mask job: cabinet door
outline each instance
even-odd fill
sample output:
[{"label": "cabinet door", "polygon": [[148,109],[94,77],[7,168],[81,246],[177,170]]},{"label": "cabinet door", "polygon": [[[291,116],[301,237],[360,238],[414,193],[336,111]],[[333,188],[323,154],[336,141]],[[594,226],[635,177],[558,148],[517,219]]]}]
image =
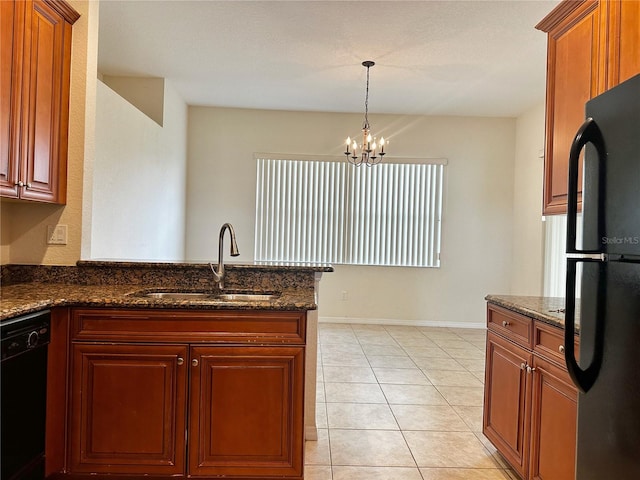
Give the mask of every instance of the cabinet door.
[{"label": "cabinet door", "polygon": [[640,1],[614,0],[607,2],[608,12],[609,37],[607,87],[609,89],[626,80],[640,73]]},{"label": "cabinet door", "polygon": [[[543,214],[553,214],[566,213],[567,205],[568,173],[568,157],[571,143],[578,129],[584,121],[586,101],[598,94],[600,70],[599,57],[600,44],[601,14],[597,1],[590,0],[585,2],[549,31],[548,40],[546,117],[546,136]],[[580,168],[578,185],[582,184],[581,178],[582,172]],[[578,201],[582,202],[580,191]]]},{"label": "cabinet door", "polygon": [[69,452],[69,469],[71,473],[182,474],[185,470],[185,431],[187,380],[187,347],[183,345],[129,345],[77,344],[73,346]]},{"label": "cabinet door", "polygon": [[535,356],[533,366],[532,377],[532,419],[530,473],[530,478],[537,480],[575,480],[576,444],[577,392],[571,383],[567,371]]},{"label": "cabinet door", "polygon": [[3,0],[0,4],[0,63],[2,67],[0,71],[0,189],[2,196],[17,198],[19,174],[18,167],[18,151],[15,139],[19,129],[20,90],[23,40],[24,12],[24,3]]},{"label": "cabinet door", "polygon": [[304,440],[303,418],[304,352],[303,347],[219,347],[201,346],[191,348],[191,375],[189,435],[189,475],[244,477],[302,477]]},{"label": "cabinet door", "polygon": [[71,27],[60,13],[47,3],[35,0],[27,10],[26,19],[25,58],[23,88],[23,107],[21,169],[21,178],[25,185],[20,194],[20,198],[42,201],[64,203],[66,188],[66,162],[68,123],[68,102],[70,63]]},{"label": "cabinet door", "polygon": [[518,473],[524,477],[528,467],[527,460],[529,445],[530,412],[529,389],[529,377],[526,368],[530,361],[531,356],[528,351],[489,331],[487,337],[487,351],[486,360],[483,432]]}]

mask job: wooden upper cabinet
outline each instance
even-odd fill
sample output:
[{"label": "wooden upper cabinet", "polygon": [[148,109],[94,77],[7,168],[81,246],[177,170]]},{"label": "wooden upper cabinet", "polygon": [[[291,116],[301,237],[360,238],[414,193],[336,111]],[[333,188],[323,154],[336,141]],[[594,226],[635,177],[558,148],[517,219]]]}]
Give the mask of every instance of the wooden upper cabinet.
[{"label": "wooden upper cabinet", "polygon": [[[640,2],[633,0],[564,0],[535,27],[548,34],[545,152],[543,215],[567,213],[568,161],[570,147],[577,131],[585,119],[585,102],[626,79],[640,72],[640,35],[638,27],[640,20]],[[581,209],[582,161],[579,170],[578,208]]]},{"label": "wooden upper cabinet", "polygon": [[611,1],[606,3],[608,10],[607,14],[609,19],[610,28],[609,32],[608,53],[609,62],[607,74],[607,90],[639,73],[640,73],[640,0],[627,0],[625,1]]},{"label": "wooden upper cabinet", "polygon": [[[549,16],[536,27],[548,32],[547,86],[546,107],[546,136],[544,174],[544,197],[543,214],[567,213],[568,165],[569,150],[576,132],[584,120],[585,103],[598,93],[598,50],[600,46],[600,12],[597,1],[583,2],[578,8],[559,18]],[[580,167],[579,176],[579,185],[581,185],[582,172]],[[578,201],[581,202],[581,187],[578,194]]]},{"label": "wooden upper cabinet", "polygon": [[2,2],[2,121],[2,139],[0,171],[0,194],[6,197],[53,203],[66,203],[67,147],[72,25],[80,16],[63,0],[27,0],[29,1]]},{"label": "wooden upper cabinet", "polygon": [[24,10],[18,3],[10,1],[1,1],[0,6],[0,66],[0,116],[0,191],[3,196],[18,198],[18,179],[17,148],[16,134],[18,129],[19,111],[21,94],[22,66],[23,52]]}]

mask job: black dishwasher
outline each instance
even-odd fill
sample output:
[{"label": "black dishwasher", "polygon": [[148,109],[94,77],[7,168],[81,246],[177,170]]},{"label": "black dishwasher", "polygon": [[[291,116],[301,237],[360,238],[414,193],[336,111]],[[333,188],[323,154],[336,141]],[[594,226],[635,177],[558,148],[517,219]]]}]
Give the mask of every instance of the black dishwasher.
[{"label": "black dishwasher", "polygon": [[5,480],[42,480],[44,475],[45,414],[46,410],[47,347],[50,337],[50,310],[10,319],[0,324],[1,359],[0,366],[1,388],[0,393],[1,439],[1,456],[0,479]]}]

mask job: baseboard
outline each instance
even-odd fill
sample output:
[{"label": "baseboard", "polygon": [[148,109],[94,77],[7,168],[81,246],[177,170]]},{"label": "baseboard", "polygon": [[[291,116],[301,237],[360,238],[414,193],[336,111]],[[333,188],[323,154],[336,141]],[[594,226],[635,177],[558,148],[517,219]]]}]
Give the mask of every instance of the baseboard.
[{"label": "baseboard", "polygon": [[486,324],[483,322],[453,322],[439,321],[417,320],[395,319],[371,318],[343,317],[324,317],[320,316],[317,321],[321,323],[362,324],[386,325],[407,326],[443,327],[453,328],[480,329],[486,329]]},{"label": "baseboard", "polygon": [[309,425],[305,426],[305,440],[308,441],[317,441],[318,439],[318,434],[317,427],[315,426],[307,426]]}]

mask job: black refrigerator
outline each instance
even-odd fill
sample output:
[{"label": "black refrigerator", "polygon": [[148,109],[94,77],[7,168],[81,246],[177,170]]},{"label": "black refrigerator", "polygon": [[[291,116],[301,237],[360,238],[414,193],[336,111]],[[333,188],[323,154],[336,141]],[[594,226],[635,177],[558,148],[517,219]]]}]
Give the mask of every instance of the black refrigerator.
[{"label": "black refrigerator", "polygon": [[[579,391],[578,402],[576,480],[640,480],[640,74],[593,99],[586,104],[586,120],[577,133],[570,152],[567,233],[567,260],[565,354],[568,370]],[[582,243],[577,245],[576,220],[578,181],[578,166],[584,149],[583,222]],[[579,355],[574,350],[574,332],[579,328],[580,337]],[[576,293],[576,274],[581,278],[581,289]]]}]

